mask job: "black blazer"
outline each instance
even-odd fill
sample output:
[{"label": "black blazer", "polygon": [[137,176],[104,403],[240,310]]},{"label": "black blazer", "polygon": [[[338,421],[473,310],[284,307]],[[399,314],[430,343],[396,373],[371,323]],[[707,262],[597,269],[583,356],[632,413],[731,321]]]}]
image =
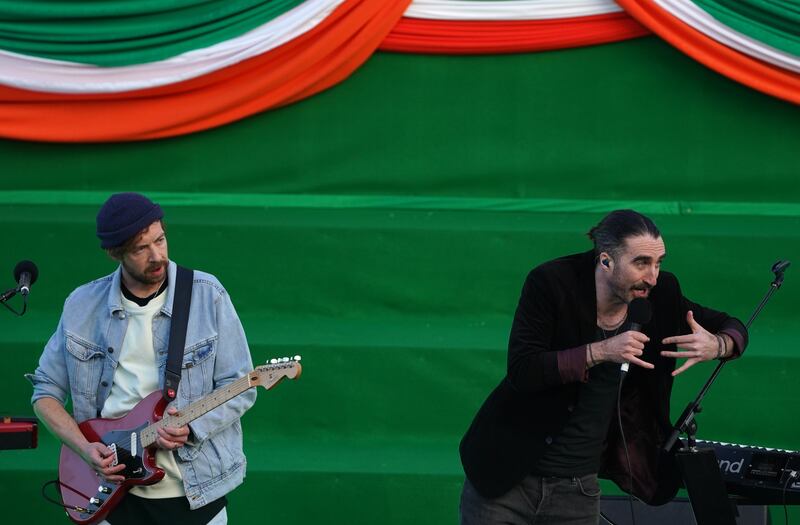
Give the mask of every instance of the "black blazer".
[{"label": "black blazer", "polygon": [[[554,436],[559,435],[577,399],[580,382],[563,383],[558,369],[557,353],[566,349],[582,346],[595,340],[596,324],[595,258],[593,250],[544,263],[530,272],[524,285],[510,333],[507,374],[482,405],[461,442],[460,453],[467,478],[484,497],[493,498],[505,493],[529,474]],[[679,477],[671,455],[659,453],[671,431],[670,400],[675,359],[660,356],[660,350],[674,350],[675,345],[663,345],[659,342],[666,337],[690,332],[685,315],[691,309],[697,322],[712,333],[726,331],[738,342],[735,352],[739,355],[746,345],[747,333],[742,323],[726,314],[700,306],[683,297],[676,276],[662,271],[649,297],[653,313],[652,320],[641,329],[651,338],[641,358],[655,364],[654,371],[632,366],[624,384],[621,406],[626,439],[631,458],[634,484],[633,493],[649,504],[662,504],[673,498],[679,485]],[[611,424],[599,475],[614,480],[623,490],[630,491],[627,468],[616,424]]]}]

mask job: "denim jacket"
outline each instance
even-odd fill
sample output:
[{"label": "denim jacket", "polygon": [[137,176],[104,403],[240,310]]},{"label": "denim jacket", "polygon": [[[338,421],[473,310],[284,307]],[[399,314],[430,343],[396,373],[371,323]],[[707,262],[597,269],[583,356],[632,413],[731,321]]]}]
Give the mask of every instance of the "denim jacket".
[{"label": "denim jacket", "polygon": [[[35,372],[26,376],[33,384],[32,402],[44,397],[51,397],[65,404],[68,398],[72,398],[73,416],[78,423],[98,416],[110,392],[128,320],[121,300],[120,269],[112,274],[79,287],[67,298],[57,329],[46,345]],[[180,383],[176,399],[170,404],[179,409],[253,370],[251,356],[242,326],[226,291],[214,276],[195,270]],[[255,401],[256,393],[253,387],[190,423],[191,435],[186,445],[175,452],[191,509],[200,507],[228,493],[243,481],[246,465],[242,444],[241,416]],[[177,264],[170,261],[168,268],[168,286],[165,304],[153,320],[153,344],[162,388],[166,363]]]}]

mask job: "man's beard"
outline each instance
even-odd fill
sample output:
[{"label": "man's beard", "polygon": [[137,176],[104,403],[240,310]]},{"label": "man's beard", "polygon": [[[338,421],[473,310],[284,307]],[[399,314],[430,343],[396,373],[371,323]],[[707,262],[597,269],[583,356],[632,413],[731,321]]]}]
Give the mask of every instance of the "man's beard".
[{"label": "man's beard", "polygon": [[[620,284],[617,280],[613,280],[611,283],[612,294],[622,303],[629,303],[638,295],[634,295],[634,291],[638,290],[647,291],[649,292],[652,288],[649,284],[642,282],[637,283],[632,286],[627,286]],[[649,296],[649,293],[645,296],[645,297]]]},{"label": "man's beard", "polygon": [[[122,263],[128,274],[132,279],[144,285],[151,285],[161,283],[166,277],[166,269],[168,262],[166,260],[151,264],[142,272],[137,272],[123,261]],[[152,272],[160,268],[165,268],[159,275],[153,275]]]}]

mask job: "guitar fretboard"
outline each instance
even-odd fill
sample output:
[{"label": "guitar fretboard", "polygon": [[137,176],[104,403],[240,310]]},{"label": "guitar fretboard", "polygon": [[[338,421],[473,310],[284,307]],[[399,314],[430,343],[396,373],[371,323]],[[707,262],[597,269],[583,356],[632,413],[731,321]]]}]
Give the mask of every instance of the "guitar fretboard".
[{"label": "guitar fretboard", "polygon": [[256,384],[251,381],[252,372],[217,390],[185,407],[177,416],[166,415],[156,423],[150,425],[140,432],[141,446],[145,448],[155,443],[158,437],[157,429],[167,427],[180,427],[187,424],[242,393]]}]

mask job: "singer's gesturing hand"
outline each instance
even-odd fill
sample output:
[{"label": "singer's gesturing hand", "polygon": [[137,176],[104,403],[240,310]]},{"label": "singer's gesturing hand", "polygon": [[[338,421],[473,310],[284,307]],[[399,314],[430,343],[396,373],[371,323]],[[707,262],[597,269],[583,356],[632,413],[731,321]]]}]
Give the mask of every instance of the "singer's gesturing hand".
[{"label": "singer's gesturing hand", "polygon": [[649,341],[649,337],[642,333],[637,331],[629,330],[613,337],[592,344],[593,351],[598,361],[609,361],[617,363],[622,363],[629,362],[638,366],[649,369],[653,369],[654,365],[638,358],[642,355],[645,343]]},{"label": "singer's gesturing hand", "polygon": [[661,351],[662,356],[687,359],[680,367],[672,372],[672,376],[676,376],[697,363],[712,360],[717,357],[719,349],[719,341],[715,335],[707,331],[698,323],[694,319],[692,311],[687,311],[687,322],[692,332],[691,334],[668,337],[662,340],[662,344],[669,344],[676,343],[679,347],[679,351]]}]

